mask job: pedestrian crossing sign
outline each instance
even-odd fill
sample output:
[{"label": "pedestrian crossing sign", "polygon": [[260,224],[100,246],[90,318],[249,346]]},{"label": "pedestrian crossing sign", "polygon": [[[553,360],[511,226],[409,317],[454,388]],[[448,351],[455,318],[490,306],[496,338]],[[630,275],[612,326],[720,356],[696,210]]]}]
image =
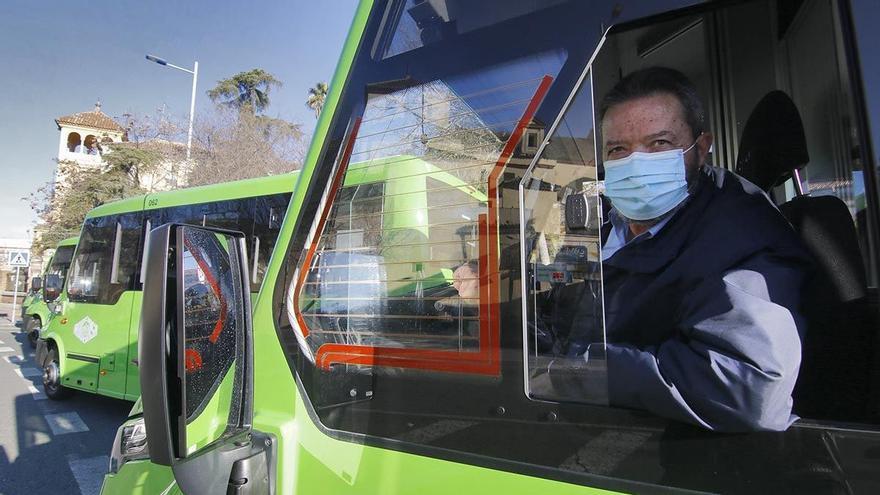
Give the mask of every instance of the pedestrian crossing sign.
[{"label": "pedestrian crossing sign", "polygon": [[29,267],[29,251],[9,251],[7,256],[8,262],[9,267]]}]

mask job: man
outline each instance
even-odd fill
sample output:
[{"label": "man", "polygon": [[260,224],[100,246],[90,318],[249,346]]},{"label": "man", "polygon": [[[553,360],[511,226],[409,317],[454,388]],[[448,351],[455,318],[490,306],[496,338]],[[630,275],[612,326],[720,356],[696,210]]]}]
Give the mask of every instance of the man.
[{"label": "man", "polygon": [[434,306],[437,311],[443,313],[450,313],[457,316],[464,311],[476,314],[477,307],[479,303],[479,284],[478,265],[476,261],[469,261],[460,265],[454,269],[452,287],[458,292],[457,296],[444,298],[435,302]]},{"label": "man", "polygon": [[605,176],[605,197],[611,202],[610,229],[603,245],[603,256],[609,401],[613,405],[650,410],[659,415],[719,431],[785,430],[797,418],[791,415],[792,395],[800,364],[800,334],[805,324],[799,312],[801,290],[811,263],[797,235],[760,189],[730,172],[705,165],[713,140],[705,125],[705,112],[693,86],[682,73],[668,68],[651,68],[635,72],[620,81],[603,100],[600,110]]}]

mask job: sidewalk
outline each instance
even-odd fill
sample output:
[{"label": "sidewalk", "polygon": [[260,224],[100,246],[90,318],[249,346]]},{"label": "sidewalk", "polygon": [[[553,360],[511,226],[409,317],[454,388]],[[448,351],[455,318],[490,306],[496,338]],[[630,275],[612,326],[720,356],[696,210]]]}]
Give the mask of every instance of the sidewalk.
[{"label": "sidewalk", "polygon": [[15,310],[17,314],[13,315],[13,304],[0,302],[0,326],[7,326],[14,327],[16,323],[20,322],[21,306],[20,304],[16,305]]}]

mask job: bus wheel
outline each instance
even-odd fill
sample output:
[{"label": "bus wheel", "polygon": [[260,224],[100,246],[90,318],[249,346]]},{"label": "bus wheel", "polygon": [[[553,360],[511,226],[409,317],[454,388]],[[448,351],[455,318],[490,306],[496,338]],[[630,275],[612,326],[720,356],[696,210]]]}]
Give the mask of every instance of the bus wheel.
[{"label": "bus wheel", "polygon": [[56,348],[50,348],[47,356],[46,363],[43,368],[43,385],[46,396],[53,400],[62,400],[71,396],[73,392],[72,390],[62,386],[60,382],[60,370],[58,352]]},{"label": "bus wheel", "polygon": [[26,330],[27,337],[31,348],[36,348],[37,342],[41,328],[41,320],[38,318],[30,318],[27,323]]}]

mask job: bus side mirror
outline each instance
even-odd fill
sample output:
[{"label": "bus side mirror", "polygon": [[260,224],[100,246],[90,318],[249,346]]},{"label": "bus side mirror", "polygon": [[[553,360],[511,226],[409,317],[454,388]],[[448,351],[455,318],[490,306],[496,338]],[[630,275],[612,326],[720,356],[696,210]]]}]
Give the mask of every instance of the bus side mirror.
[{"label": "bus side mirror", "polygon": [[33,277],[31,283],[31,287],[32,291],[39,291],[42,287],[42,278],[38,276],[37,277]]},{"label": "bus side mirror", "polygon": [[[147,248],[139,341],[139,369],[147,449],[153,463],[171,466],[180,489],[187,494],[226,493],[230,478],[250,480],[247,493],[263,493],[261,485],[275,479],[270,469],[274,442],[251,430],[252,406],[252,340],[248,272],[244,235],[239,232],[177,224],[166,224],[151,231]],[[267,473],[240,472],[265,468]]]},{"label": "bus side mirror", "polygon": [[59,294],[60,294],[62,282],[60,276],[53,274],[46,275],[45,285],[43,289],[44,295],[44,301],[49,302],[53,301],[58,298]]}]

